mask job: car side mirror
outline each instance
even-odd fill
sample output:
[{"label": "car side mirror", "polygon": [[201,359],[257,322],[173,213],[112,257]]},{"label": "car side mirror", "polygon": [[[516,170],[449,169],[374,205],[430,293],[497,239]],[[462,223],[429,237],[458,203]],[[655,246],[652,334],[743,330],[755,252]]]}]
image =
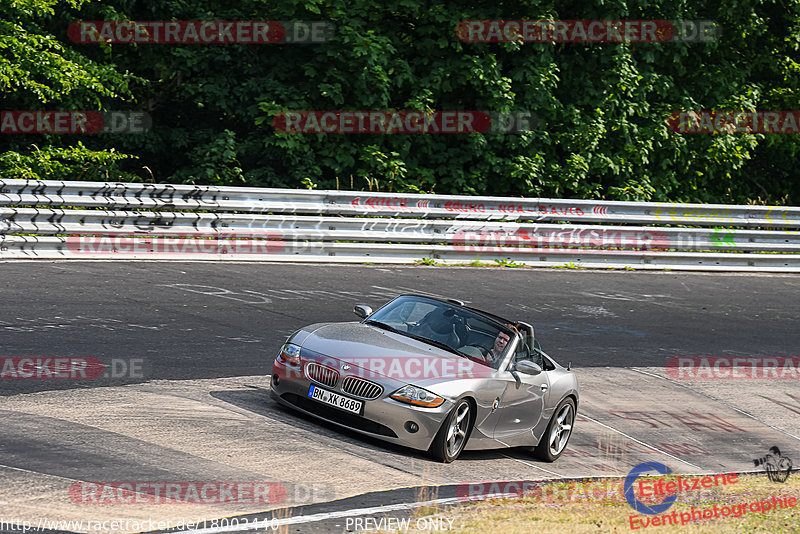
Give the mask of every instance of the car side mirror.
[{"label": "car side mirror", "polygon": [[522,360],[516,363],[515,370],[529,375],[539,375],[542,371],[542,367],[535,363],[529,360]]},{"label": "car side mirror", "polygon": [[373,310],[369,306],[361,305],[356,305],[353,309],[354,313],[359,317],[363,319],[372,314]]}]

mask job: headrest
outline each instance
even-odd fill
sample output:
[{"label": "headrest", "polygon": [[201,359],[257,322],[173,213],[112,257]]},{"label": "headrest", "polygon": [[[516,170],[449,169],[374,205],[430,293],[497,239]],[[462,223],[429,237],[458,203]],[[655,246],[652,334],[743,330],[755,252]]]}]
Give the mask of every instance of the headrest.
[{"label": "headrest", "polygon": [[447,334],[452,332],[453,320],[453,314],[451,313],[448,315],[445,310],[435,310],[430,314],[428,325],[433,331],[439,334]]}]

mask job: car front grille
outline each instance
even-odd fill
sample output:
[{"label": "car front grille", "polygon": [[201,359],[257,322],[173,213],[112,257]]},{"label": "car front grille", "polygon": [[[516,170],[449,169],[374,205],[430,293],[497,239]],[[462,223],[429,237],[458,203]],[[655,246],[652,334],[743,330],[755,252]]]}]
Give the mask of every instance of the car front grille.
[{"label": "car front grille", "polygon": [[399,436],[390,428],[377,422],[313,401],[305,397],[291,393],[283,393],[280,398],[305,411],[332,422],[368,433],[395,438]]},{"label": "car front grille", "polygon": [[372,400],[377,398],[383,393],[383,388],[379,385],[367,380],[360,378],[351,376],[347,376],[343,380],[341,388],[342,391],[356,397],[368,400]]},{"label": "car front grille", "polygon": [[306,376],[310,379],[328,387],[334,387],[338,381],[339,375],[338,371],[329,367],[313,362],[309,362],[306,366]]}]

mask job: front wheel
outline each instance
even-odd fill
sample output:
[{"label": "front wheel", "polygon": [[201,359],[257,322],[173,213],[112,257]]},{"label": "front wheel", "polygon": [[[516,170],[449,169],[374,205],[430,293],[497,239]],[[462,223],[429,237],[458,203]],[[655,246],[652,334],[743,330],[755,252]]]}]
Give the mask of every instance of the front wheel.
[{"label": "front wheel", "polygon": [[471,418],[471,406],[468,400],[461,400],[448,415],[433,441],[429,451],[432,457],[439,461],[446,463],[450,463],[456,459],[465,447],[470,432]]},{"label": "front wheel", "polygon": [[570,398],[565,398],[558,406],[539,444],[534,450],[534,456],[543,461],[552,462],[559,458],[565,449],[573,428],[576,411],[574,401]]}]

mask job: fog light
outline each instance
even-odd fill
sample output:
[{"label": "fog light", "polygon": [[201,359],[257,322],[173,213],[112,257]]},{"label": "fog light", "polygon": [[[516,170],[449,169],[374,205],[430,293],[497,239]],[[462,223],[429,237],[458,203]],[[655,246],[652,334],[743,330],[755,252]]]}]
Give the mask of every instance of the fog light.
[{"label": "fog light", "polygon": [[418,424],[412,421],[407,421],[404,426],[406,430],[410,433],[416,433],[419,429],[419,428]]}]

